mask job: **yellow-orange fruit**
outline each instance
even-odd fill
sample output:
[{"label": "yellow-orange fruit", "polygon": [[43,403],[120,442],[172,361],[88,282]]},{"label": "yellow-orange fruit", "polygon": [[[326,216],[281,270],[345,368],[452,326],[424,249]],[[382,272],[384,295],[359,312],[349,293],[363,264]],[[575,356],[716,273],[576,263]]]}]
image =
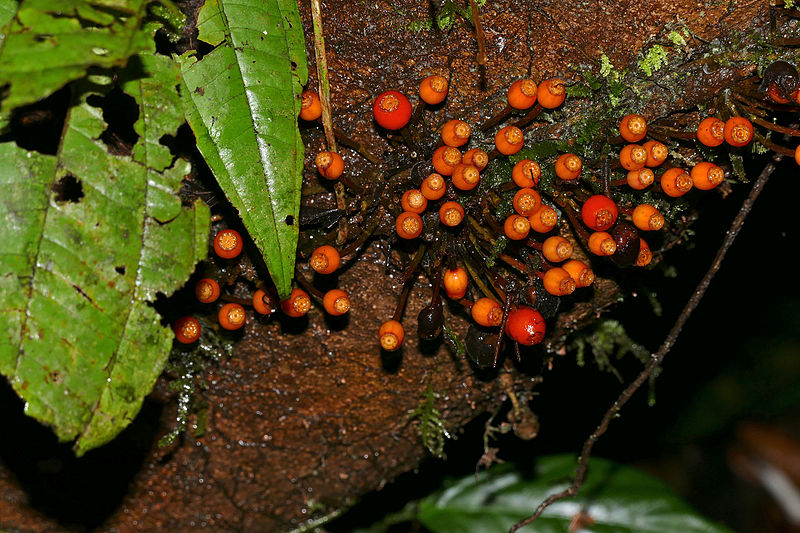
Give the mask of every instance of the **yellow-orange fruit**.
[{"label": "yellow-orange fruit", "polygon": [[543,280],[545,290],[551,294],[558,296],[571,294],[576,289],[576,283],[567,271],[559,267],[554,267],[544,273]]},{"label": "yellow-orange fruit", "polygon": [[246,323],[246,313],[244,309],[241,305],[234,303],[225,303],[220,309],[218,313],[218,320],[222,328],[231,331],[241,328]]},{"label": "yellow-orange fruit", "polygon": [[626,178],[627,184],[632,188],[638,190],[644,189],[651,185],[655,181],[655,176],[652,170],[648,168],[644,168],[642,169],[629,171]]},{"label": "yellow-orange fruit", "polygon": [[199,280],[195,286],[195,294],[197,299],[202,303],[211,303],[217,300],[221,293],[220,286],[216,280],[209,278],[204,278]]},{"label": "yellow-orange fruit", "polygon": [[306,90],[301,93],[301,110],[298,116],[303,120],[308,121],[312,121],[316,120],[320,117],[322,112],[320,99],[317,93],[313,91]]},{"label": "yellow-orange fruit", "polygon": [[511,155],[519,151],[524,146],[524,135],[521,129],[514,126],[506,126],[497,132],[495,136],[495,146],[500,153],[506,155]]},{"label": "yellow-orange fruit", "polygon": [[724,170],[720,167],[710,162],[701,162],[693,167],[690,174],[693,180],[693,184],[697,189],[704,190],[710,190],[721,184],[725,177]]},{"label": "yellow-orange fruit", "polygon": [[640,204],[634,208],[632,215],[632,221],[637,228],[643,231],[656,231],[661,229],[665,222],[663,215],[653,206],[649,204]]},{"label": "yellow-orange fruit", "polygon": [[643,147],[637,144],[627,144],[621,151],[619,157],[620,164],[628,171],[637,170],[644,168],[648,157],[647,150]]},{"label": "yellow-orange fruit", "polygon": [[270,315],[272,312],[272,307],[271,307],[267,293],[261,289],[257,289],[253,295],[252,299],[252,303],[255,311],[263,315]]},{"label": "yellow-orange fruit", "polygon": [[547,260],[553,262],[561,262],[570,258],[573,251],[573,246],[567,239],[561,236],[551,236],[545,240],[542,246],[542,253]]},{"label": "yellow-orange fruit", "polygon": [[662,174],[660,181],[661,187],[664,193],[671,197],[678,197],[682,196],[692,189],[693,185],[693,181],[690,175],[684,170],[678,167],[672,167]]},{"label": "yellow-orange fruit", "polygon": [[454,227],[460,224],[463,220],[465,214],[463,206],[457,202],[453,201],[447,201],[442,204],[439,211],[440,219],[443,224],[450,227]]},{"label": "yellow-orange fruit", "polygon": [[518,214],[524,216],[529,216],[541,207],[542,203],[540,194],[535,190],[531,188],[523,188],[518,190],[513,199],[513,207]]},{"label": "yellow-orange fruit", "polygon": [[652,260],[652,253],[648,245],[644,240],[640,238],[640,248],[635,264],[641,267],[647,266]]},{"label": "yellow-orange fruit", "polygon": [[329,245],[323,245],[314,250],[309,261],[310,266],[318,273],[323,274],[330,274],[337,270],[340,265],[340,254],[335,248]]},{"label": "yellow-orange fruit", "polygon": [[434,201],[443,197],[446,191],[446,182],[443,176],[437,173],[432,173],[424,179],[420,187],[420,191],[427,200]]},{"label": "yellow-orange fruit", "polygon": [[528,234],[530,230],[530,223],[526,217],[516,214],[512,214],[507,217],[504,223],[504,233],[509,239],[516,240],[524,239]]},{"label": "yellow-orange fruit", "polygon": [[552,230],[558,222],[558,214],[553,207],[543,204],[541,207],[529,216],[529,222],[532,229],[539,233],[546,233]]},{"label": "yellow-orange fruit", "polygon": [[647,152],[647,158],[645,166],[650,167],[655,167],[661,165],[666,159],[669,153],[667,146],[660,142],[652,140],[644,143],[643,147]]},{"label": "yellow-orange fruit", "polygon": [[517,186],[525,188],[537,187],[541,176],[541,169],[538,163],[528,159],[523,159],[516,163],[512,170],[512,179]]},{"label": "yellow-orange fruit", "polygon": [[401,199],[401,206],[404,211],[420,214],[424,212],[427,206],[428,200],[419,189],[410,189],[404,193]]},{"label": "yellow-orange fruit", "polygon": [[430,105],[436,105],[444,101],[448,93],[448,81],[444,76],[436,75],[427,76],[420,84],[419,91],[420,98],[426,103]]},{"label": "yellow-orange fruit", "polygon": [[725,122],[716,117],[708,117],[701,121],[698,127],[696,135],[698,140],[703,144],[710,147],[715,147],[720,145],[725,141],[724,132]]},{"label": "yellow-orange fruit", "polygon": [[454,147],[459,147],[467,143],[471,134],[471,128],[465,121],[454,119],[445,123],[442,129],[441,134],[442,140],[446,145]]},{"label": "yellow-orange fruit", "polygon": [[311,302],[309,295],[303,290],[295,288],[291,292],[289,298],[281,302],[282,311],[288,316],[293,318],[304,316],[310,310]]},{"label": "yellow-orange fruit", "polygon": [[333,316],[340,316],[346,313],[350,310],[351,303],[349,297],[346,292],[340,289],[333,289],[326,292],[323,298],[323,307],[327,313]]},{"label": "yellow-orange fruit", "polygon": [[476,166],[460,163],[455,166],[451,179],[453,186],[460,190],[466,191],[474,189],[478,184],[480,180],[480,174]]},{"label": "yellow-orange fruit", "polygon": [[613,255],[617,247],[616,242],[612,236],[608,233],[598,231],[591,234],[588,241],[588,246],[591,252],[600,256],[608,256]]},{"label": "yellow-orange fruit", "polygon": [[555,172],[558,177],[563,180],[572,180],[577,178],[580,174],[582,167],[582,162],[580,158],[574,154],[566,153],[558,157],[555,164]]},{"label": "yellow-orange fruit", "polygon": [[434,151],[432,158],[432,163],[436,172],[444,176],[451,176],[456,166],[461,162],[462,156],[461,152],[457,148],[445,145],[438,148]]},{"label": "yellow-orange fruit", "polygon": [[647,124],[645,119],[643,116],[636,114],[630,114],[622,118],[620,123],[619,130],[622,137],[629,143],[637,143],[645,137],[647,132]]},{"label": "yellow-orange fruit", "polygon": [[396,229],[398,236],[404,239],[414,239],[420,235],[423,227],[423,224],[421,218],[418,214],[404,211],[396,218]]},{"label": "yellow-orange fruit", "polygon": [[480,172],[487,166],[489,161],[488,154],[483,150],[479,148],[472,148],[463,154],[462,163],[475,166]]},{"label": "yellow-orange fruit", "polygon": [[585,287],[591,285],[595,278],[593,270],[585,263],[579,260],[571,259],[562,264],[562,268],[567,271],[575,282],[577,287]]},{"label": "yellow-orange fruit", "polygon": [[566,82],[560,78],[552,78],[542,81],[539,85],[537,91],[537,100],[542,107],[549,109],[553,109],[561,105],[565,99],[566,93]]},{"label": "yellow-orange fruit", "polygon": [[737,147],[742,147],[746,145],[752,140],[754,132],[752,124],[749,120],[743,117],[732,117],[725,122],[723,134],[726,142],[732,146]]},{"label": "yellow-orange fruit", "polygon": [[344,162],[341,156],[337,152],[322,151],[315,157],[315,163],[320,174],[324,177],[332,180],[337,179],[342,175],[344,168]]},{"label": "yellow-orange fruit", "polygon": [[389,320],[384,322],[379,329],[379,338],[381,347],[387,351],[396,351],[401,345],[404,338],[404,329],[401,323],[395,320]]},{"label": "yellow-orange fruit", "polygon": [[487,327],[492,327],[500,325],[502,321],[503,311],[501,305],[497,302],[489,298],[481,298],[473,303],[471,310],[471,315],[474,321],[480,325]]},{"label": "yellow-orange fruit", "polygon": [[468,288],[469,277],[465,269],[458,267],[454,269],[446,269],[443,274],[443,282],[447,296],[452,299],[460,299],[464,297]]},{"label": "yellow-orange fruit", "polygon": [[532,79],[523,79],[513,82],[508,91],[507,96],[508,103],[512,108],[520,110],[528,109],[536,103],[537,93],[537,85]]}]

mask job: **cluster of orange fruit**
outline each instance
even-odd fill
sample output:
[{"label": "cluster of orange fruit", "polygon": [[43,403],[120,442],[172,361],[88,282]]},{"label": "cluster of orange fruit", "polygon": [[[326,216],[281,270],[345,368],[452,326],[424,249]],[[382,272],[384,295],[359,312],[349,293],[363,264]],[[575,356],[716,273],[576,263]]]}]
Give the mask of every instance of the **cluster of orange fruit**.
[{"label": "cluster of orange fruit", "polygon": [[[287,299],[276,305],[278,295],[263,289],[257,289],[253,294],[249,305],[260,315],[269,316],[279,308],[286,316],[296,318],[304,316],[311,309],[311,299],[308,293],[298,288],[294,288]],[[223,229],[216,234],[213,243],[215,254],[222,259],[235,259],[241,254],[243,247],[243,239],[237,231],[232,229]],[[243,304],[239,302],[227,302],[220,306],[217,314],[219,323],[222,328],[231,331],[240,329],[246,323],[247,314]],[[310,266],[320,274],[330,274],[337,270],[340,264],[340,257],[335,248],[325,245],[316,249],[310,259]],[[184,344],[194,343],[200,338],[202,331],[201,325],[195,317],[186,316],[177,320],[173,326],[176,340]],[[350,300],[345,290],[333,289],[326,292],[322,297],[324,309],[331,315],[339,316],[348,312],[350,308]],[[219,301],[221,294],[219,283],[211,278],[202,278],[195,285],[195,296],[200,303],[209,304]]]},{"label": "cluster of orange fruit", "polygon": [[[496,133],[494,150],[488,153],[479,148],[471,148],[462,153],[460,149],[468,143],[473,129],[463,120],[450,120],[441,127],[441,144],[433,153],[431,162],[435,172],[424,178],[418,188],[407,190],[401,198],[402,211],[396,218],[397,235],[404,239],[415,239],[423,232],[421,214],[450,190],[449,199],[438,205],[439,219],[444,226],[455,227],[462,223],[465,216],[464,206],[453,198],[478,186],[481,173],[493,157],[517,154],[524,146],[524,131],[513,125],[504,126]],[[587,263],[572,258],[573,244],[561,235],[546,235],[554,230],[559,220],[559,212],[554,206],[543,202],[537,187],[541,176],[541,166],[535,161],[524,159],[516,163],[511,174],[512,180],[518,187],[512,202],[514,212],[503,222],[503,232],[510,240],[523,242],[540,253],[546,270],[535,273],[542,279],[545,290],[554,296],[564,296],[593,283],[595,274]],[[596,256],[612,256],[620,264],[648,265],[653,258],[649,245],[633,231],[614,233],[620,210],[612,197],[596,194],[584,199],[580,208],[580,220],[591,232],[579,227],[578,232],[586,233],[587,248]],[[635,190],[647,190],[656,180],[654,170],[667,160],[670,151],[666,145],[656,140],[643,141],[647,135],[647,122],[641,115],[631,114],[623,117],[619,125],[620,136],[628,143],[619,151],[619,164],[627,173],[625,182]],[[496,327],[502,325],[504,312],[501,302],[485,296],[473,302],[465,300],[469,277],[462,267],[444,270],[443,279],[446,295],[469,308],[474,322],[485,327]],[[723,168],[706,161],[697,164],[688,172],[677,166],[666,169],[659,178],[660,189],[667,197],[681,197],[693,188],[710,191],[724,180]],[[555,108],[564,102],[565,83],[556,77],[537,84],[529,79],[515,81],[508,90],[508,109],[525,110],[537,105],[543,108]],[[712,117],[703,121],[697,131],[698,141],[713,147],[724,142],[736,147],[746,146],[753,137],[752,124],[742,116],[725,121]],[[505,318],[505,333],[520,344],[536,344],[544,338],[545,321],[537,310],[521,305],[512,307]],[[655,206],[643,202],[625,211],[639,231],[658,231],[664,227],[665,219]],[[584,164],[576,154],[567,153],[559,155],[554,164],[555,175],[565,184],[577,184]],[[395,350],[403,343],[404,331],[400,321],[393,319],[383,323],[379,331],[381,346],[386,350]],[[427,103],[428,87],[438,86],[436,104],[446,97],[446,79],[440,76],[432,76],[422,81],[419,97]],[[388,129],[404,127],[411,115],[409,104],[404,118],[389,125],[376,114],[376,122]],[[380,96],[375,105],[383,113],[391,110],[393,106],[382,106]],[[634,254],[629,261],[618,257],[623,246],[627,255]],[[529,239],[531,232],[540,234],[541,238]],[[631,234],[639,241],[629,244]]]},{"label": "cluster of orange fruit", "polygon": [[[568,206],[544,201],[538,187],[542,174],[539,162],[524,158],[514,165],[510,178],[518,188],[513,197],[513,213],[502,223],[502,231],[508,239],[522,243],[539,253],[545,270],[536,273],[548,293],[562,297],[593,283],[595,275],[588,263],[572,258],[574,243],[560,235],[549,235],[559,223],[559,205],[593,254],[611,257],[620,264],[648,265],[653,257],[648,244],[633,231],[615,233],[621,209],[607,193],[582,196],[579,217],[572,216]],[[499,129],[494,137],[494,147],[489,153],[478,147],[462,150],[470,140],[472,127],[461,119],[448,120],[440,129],[441,142],[430,157],[433,170],[417,187],[405,191],[400,200],[402,210],[395,220],[396,235],[405,240],[417,239],[423,231],[422,214],[430,208],[437,209],[441,225],[457,230],[467,215],[459,196],[477,188],[482,172],[494,157],[514,155],[525,146],[524,130],[512,124]],[[474,301],[465,300],[470,278],[463,267],[443,270],[441,282],[448,297],[467,307],[475,323],[491,329],[505,323],[505,333],[518,343],[529,345],[543,341],[546,322],[537,310],[520,304],[505,308],[494,298],[482,297]],[[627,144],[619,151],[619,164],[628,174],[614,186],[626,184],[634,190],[645,190],[656,182],[655,170],[669,158],[668,146],[656,140],[646,140],[648,126],[645,117],[633,113],[621,119],[618,132]],[[553,77],[538,84],[529,79],[515,81],[508,90],[506,109],[493,122],[499,123],[513,111],[533,109],[528,116],[560,106],[566,98],[566,81]],[[700,162],[688,172],[677,166],[666,169],[658,179],[661,191],[670,198],[680,197],[693,188],[711,190],[724,180],[724,170],[711,162]],[[726,142],[735,147],[745,146],[753,137],[753,125],[744,117],[733,117],[726,122],[711,116],[700,123],[696,133],[698,141],[710,147]],[[404,94],[393,89],[380,94],[373,102],[373,118],[385,130],[405,129],[413,115],[413,106]],[[639,231],[657,231],[663,228],[666,220],[655,206],[644,203],[622,210]],[[441,75],[426,77],[419,86],[420,105],[436,106],[444,101],[448,93],[448,80]],[[579,183],[584,164],[576,154],[560,154],[554,162],[554,173],[565,186]],[[313,251],[309,264],[318,274],[332,274],[342,263],[337,248],[325,244]],[[333,151],[321,151],[314,159],[320,175],[332,181],[341,177],[346,167],[341,156]],[[378,334],[382,349],[390,351],[400,348],[406,332],[399,320],[391,319],[382,323]],[[279,305],[290,318],[305,315],[311,307],[311,299],[306,292],[295,288],[290,297]],[[245,323],[246,314],[240,303],[226,303],[219,310],[219,324],[226,329],[237,329]],[[351,309],[347,292],[335,288],[321,297],[326,313],[340,316]],[[222,230],[215,239],[215,250],[220,257],[233,258],[241,251],[241,236],[229,242],[232,230]],[[300,118],[306,121],[316,121],[322,116],[319,95],[312,91],[303,91]],[[176,338],[181,342],[192,342],[199,337],[199,322],[186,316],[175,324]],[[208,304],[219,298],[219,287],[214,280],[204,279],[197,283],[197,300]],[[258,289],[253,297],[252,307],[261,314],[271,314],[276,297]],[[624,246],[628,258],[623,260],[619,249]]]}]

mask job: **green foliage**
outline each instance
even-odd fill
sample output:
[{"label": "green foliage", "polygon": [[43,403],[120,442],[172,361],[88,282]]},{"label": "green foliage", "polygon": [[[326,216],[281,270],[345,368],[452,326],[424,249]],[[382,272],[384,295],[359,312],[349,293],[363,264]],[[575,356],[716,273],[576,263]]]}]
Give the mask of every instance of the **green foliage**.
[{"label": "green foliage", "polygon": [[744,159],[740,154],[732,152],[728,152],[729,157],[733,170],[734,174],[741,182],[746,183],[750,181],[746,173],[744,166]]},{"label": "green foliage", "polygon": [[[571,532],[575,516],[582,511],[592,520],[590,531],[670,533],[729,533],[728,529],[704,519],[679,498],[662,482],[633,468],[602,459],[590,459],[587,477],[577,496],[557,502],[546,509],[540,519],[525,529],[542,533]],[[470,475],[452,482],[445,488],[424,499],[419,505],[417,519],[433,533],[479,532],[484,533],[505,532],[516,522],[530,515],[536,506],[550,495],[566,488],[575,472],[576,463],[573,455],[556,455],[536,458],[535,473],[521,472],[506,464],[493,467],[483,476]]]},{"label": "green foliage", "polygon": [[573,340],[569,348],[576,350],[576,356],[579,366],[583,366],[585,359],[585,351],[587,346],[591,349],[595,362],[600,370],[611,372],[619,377],[612,363],[612,359],[620,359],[630,353],[643,362],[649,358],[650,354],[648,350],[635,342],[629,337],[622,324],[615,320],[605,320],[595,325],[590,333],[582,333]]},{"label": "green foliage", "polygon": [[460,357],[466,357],[466,352],[464,343],[458,334],[448,327],[446,323],[443,326],[443,330],[444,338],[447,344],[447,347],[456,355]]},{"label": "green foliage", "polygon": [[[667,34],[666,38],[675,45],[680,46],[686,46],[687,42],[684,36],[680,32],[673,30]],[[685,33],[689,33],[685,28],[684,31]]]},{"label": "green foliage", "polygon": [[[0,328],[6,333],[0,340],[0,372],[8,377],[17,393],[27,402],[26,414],[52,426],[61,440],[77,439],[75,450],[79,455],[110,440],[133,419],[162,368],[172,344],[173,332],[162,324],[151,304],[159,292],[168,295],[185,283],[197,262],[206,256],[210,212],[203,203],[184,208],[175,194],[189,168],[185,161],[173,164],[167,150],[156,142],[164,134],[175,134],[181,115],[165,110],[154,100],[169,101],[177,72],[169,61],[144,54],[137,63],[150,69],[152,86],[123,72],[124,86],[140,104],[140,115],[135,127],[141,135],[131,157],[111,155],[100,137],[106,127],[100,109],[87,104],[88,92],[77,92],[56,157],[23,151],[11,143],[0,144],[0,175],[6,192],[0,207],[4,230],[18,237],[0,242]],[[158,79],[172,79],[172,86],[159,85]]]},{"label": "green foliage", "polygon": [[[474,24],[472,20],[472,11],[467,7],[463,7],[458,3],[453,0],[446,0],[442,6],[435,20],[438,28],[442,31],[449,31],[453,26],[458,16],[460,16]],[[485,5],[486,0],[477,0],[477,4],[481,6]]]},{"label": "green foliage", "polygon": [[[0,71],[3,84],[8,84],[7,92],[0,105],[0,112],[39,100],[73,80],[82,76],[92,67],[107,68],[124,65],[129,57],[151,47],[152,32],[142,30],[150,0],[120,0],[113,2],[85,0],[24,0],[17,6],[15,1],[3,0],[0,4],[0,21],[9,20],[0,30],[5,39],[0,42]],[[8,16],[13,9],[15,17]]]},{"label": "green foliage", "polygon": [[492,268],[496,261],[498,256],[502,253],[506,246],[508,242],[508,238],[503,235],[498,236],[490,252],[490,255],[486,259],[485,263],[488,268]]},{"label": "green foliage", "polygon": [[411,22],[408,26],[408,30],[414,33],[418,33],[421,31],[430,31],[432,28],[432,23],[431,19],[418,19]]},{"label": "green foliage", "polygon": [[289,296],[294,270],[295,254],[299,232],[297,221],[300,202],[304,147],[297,125],[302,87],[308,76],[302,30],[297,3],[289,0],[249,0],[227,4],[225,0],[208,0],[200,11],[198,18],[199,38],[216,47],[200,60],[187,53],[182,59],[186,117],[196,136],[198,147],[232,205],[237,209],[244,224],[263,257],[281,298]]},{"label": "green foliage", "polygon": [[649,49],[638,63],[639,68],[649,77],[655,72],[661,69],[666,64],[668,55],[663,46],[656,44]]},{"label": "green foliage", "polygon": [[[7,127],[11,110],[40,99],[71,82],[73,96],[57,155],[49,156],[21,150],[12,143],[0,144],[0,179],[6,191],[0,207],[3,229],[17,237],[0,243],[0,345],[0,369],[26,403],[28,414],[52,426],[61,440],[75,440],[78,455],[111,439],[133,419],[166,361],[174,338],[151,305],[158,294],[168,295],[182,285],[206,253],[210,213],[203,203],[183,207],[177,192],[190,166],[174,157],[160,139],[174,135],[185,120],[184,104],[204,155],[259,246],[282,294],[288,292],[295,256],[303,148],[296,125],[301,87],[307,76],[302,29],[296,3],[277,1],[223,9],[210,0],[200,12],[200,37],[217,46],[203,61],[184,57],[183,71],[169,58],[155,54],[153,36],[160,23],[167,25],[167,35],[174,40],[184,18],[170,1],[157,4],[149,0],[69,0],[62,2],[0,0],[0,84],[5,90],[0,109],[0,130]],[[113,82],[139,106],[134,128],[139,138],[129,151],[108,148],[102,140],[108,127],[94,98],[104,99]],[[176,385],[183,411],[193,402],[186,377],[201,366],[186,361]],[[211,82],[211,78],[230,66],[232,75]],[[251,133],[231,142],[238,132]]]},{"label": "green foliage", "polygon": [[414,410],[409,413],[409,420],[417,420],[417,429],[423,444],[430,453],[435,457],[440,458],[444,458],[444,453],[443,451],[445,439],[452,437],[446,429],[442,420],[441,414],[435,407],[435,401],[439,397],[438,393],[434,392],[432,387],[429,383],[425,397],[422,401]]},{"label": "green foliage", "polygon": [[600,75],[608,80],[617,82],[622,78],[622,73],[615,69],[613,65],[607,55],[603,52],[601,55],[601,64]]}]

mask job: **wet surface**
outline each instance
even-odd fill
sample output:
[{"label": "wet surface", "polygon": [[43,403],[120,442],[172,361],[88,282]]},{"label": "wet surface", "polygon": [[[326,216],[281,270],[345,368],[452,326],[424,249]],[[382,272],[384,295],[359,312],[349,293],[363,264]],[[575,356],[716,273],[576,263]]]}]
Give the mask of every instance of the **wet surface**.
[{"label": "wet surface", "polygon": [[[420,403],[429,384],[442,396],[438,405],[449,428],[456,428],[503,400],[498,380],[480,380],[466,361],[455,358],[439,344],[418,345],[415,326],[408,324],[406,344],[398,354],[380,353],[375,333],[381,322],[393,313],[398,281],[386,275],[384,251],[373,245],[339,276],[338,285],[351,295],[352,309],[349,318],[333,321],[316,309],[299,322],[248,323],[234,354],[208,376],[208,431],[198,440],[190,436],[167,449],[156,448],[157,433],[171,426],[175,405],[155,403],[141,414],[131,430],[142,429],[134,450],[110,448],[112,455],[100,464],[89,461],[54,470],[48,457],[31,467],[25,448],[2,447],[0,469],[0,528],[12,531],[59,531],[95,529],[105,531],[284,531],[338,508],[417,465],[426,453],[407,414]],[[503,108],[505,91],[512,80],[529,75],[536,79],[556,74],[574,77],[581,67],[604,51],[615,65],[627,65],[647,41],[677,26],[677,16],[700,37],[710,39],[733,28],[744,28],[765,11],[764,2],[560,1],[488,3],[482,13],[489,63],[484,72],[475,62],[477,46],[472,28],[459,17],[449,32],[409,30],[409,24],[431,17],[427,2],[331,1],[323,4],[334,123],[393,167],[414,161],[408,148],[389,143],[386,133],[376,134],[370,110],[374,96],[391,88],[414,94],[419,80],[432,73],[448,76],[452,90],[445,104],[426,117],[428,130],[452,116],[476,123]],[[98,494],[76,485],[68,498],[69,480],[81,475],[81,468],[108,471],[110,478],[92,477],[101,488],[106,481],[115,496],[104,501],[101,520],[82,520],[80,511],[65,516],[59,508],[96,509]],[[597,317],[597,310],[614,302],[614,282],[599,279],[593,301],[580,304],[555,321],[563,332]],[[688,105],[719,90],[713,83],[688,80],[683,104]],[[342,151],[354,179],[369,186],[370,169],[353,150]],[[430,290],[424,278],[412,294],[405,317],[415,317],[428,302]],[[320,128],[304,127],[309,163],[324,141]],[[305,203],[323,209],[335,205],[324,183],[319,198]],[[313,58],[309,11],[303,13],[309,57]],[[34,441],[45,438],[27,425],[19,438]],[[719,74],[720,87],[749,73]],[[673,107],[654,101],[652,114],[666,113]],[[450,318],[451,325],[464,333],[466,322]],[[52,486],[54,490],[38,493],[30,483]],[[168,398],[163,381],[159,382],[156,398]],[[153,414],[162,411],[160,428],[155,432]],[[306,184],[317,186],[313,172],[308,172]],[[21,416],[22,405],[10,404],[15,416]],[[134,456],[136,468],[124,470]]]}]

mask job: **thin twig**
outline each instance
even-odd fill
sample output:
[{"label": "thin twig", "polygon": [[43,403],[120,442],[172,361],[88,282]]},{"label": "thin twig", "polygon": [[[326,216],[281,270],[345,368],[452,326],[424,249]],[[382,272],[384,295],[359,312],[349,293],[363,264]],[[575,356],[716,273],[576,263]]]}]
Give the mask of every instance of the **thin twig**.
[{"label": "thin twig", "polygon": [[584,482],[593,446],[607,430],[611,421],[617,416],[621,408],[648,379],[660,365],[675,343],[679,334],[693,312],[700,302],[714,276],[718,271],[726,254],[742,227],[746,218],[759,194],[775,169],[775,163],[779,162],[783,156],[777,153],[771,162],[766,165],[732,223],[709,269],[698,285],[657,352],[652,354],[647,365],[632,383],[622,392],[605,414],[597,428],[584,442],[580,456],[575,478],[568,488],[547,498],[540,504],[532,515],[514,524],[508,531],[512,533],[538,519],[547,507],[564,498],[575,496]]},{"label": "thin twig", "polygon": [[[313,23],[315,56],[316,60],[316,67],[320,92],[321,116],[327,144],[328,150],[334,152],[338,152],[332,119],[330,100],[330,89],[325,48],[320,0],[311,0],[311,8]],[[338,210],[345,211],[346,206],[344,187],[341,182],[337,182],[334,187]],[[341,246],[347,239],[347,223],[343,217],[339,222],[336,243]]]},{"label": "thin twig", "polygon": [[334,127],[334,134],[341,144],[352,149],[367,160],[374,165],[379,166],[381,162],[378,158],[369,152],[364,145],[350,138],[340,129]]},{"label": "thin twig", "polygon": [[311,0],[311,8],[313,23],[315,56],[316,60],[316,67],[318,79],[322,114],[322,121],[329,151],[338,152],[333,128],[330,101],[330,91],[322,21],[320,0]]},{"label": "thin twig", "polygon": [[476,37],[478,45],[478,52],[476,56],[476,62],[481,66],[485,67],[488,61],[488,57],[486,49],[486,42],[485,33],[482,27],[479,11],[475,0],[470,0],[473,22],[475,29]]}]

